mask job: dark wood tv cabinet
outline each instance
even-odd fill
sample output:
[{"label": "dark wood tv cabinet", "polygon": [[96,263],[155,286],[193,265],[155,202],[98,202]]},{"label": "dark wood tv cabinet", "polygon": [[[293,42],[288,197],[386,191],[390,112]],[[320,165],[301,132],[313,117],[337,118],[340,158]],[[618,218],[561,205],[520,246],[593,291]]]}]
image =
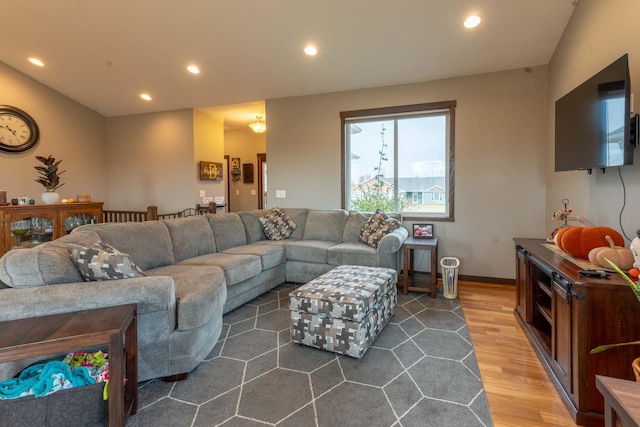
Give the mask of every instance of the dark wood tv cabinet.
[{"label": "dark wood tv cabinet", "polygon": [[640,346],[624,346],[593,355],[589,351],[600,345],[640,340],[640,304],[627,283],[614,273],[607,279],[583,277],[579,273],[581,268],[543,245],[546,241],[539,239],[515,238],[516,260],[516,305],[514,313],[547,373],[577,424],[585,426],[604,426],[604,398],[596,387],[596,375],[635,380],[631,365],[633,359],[640,356]]}]

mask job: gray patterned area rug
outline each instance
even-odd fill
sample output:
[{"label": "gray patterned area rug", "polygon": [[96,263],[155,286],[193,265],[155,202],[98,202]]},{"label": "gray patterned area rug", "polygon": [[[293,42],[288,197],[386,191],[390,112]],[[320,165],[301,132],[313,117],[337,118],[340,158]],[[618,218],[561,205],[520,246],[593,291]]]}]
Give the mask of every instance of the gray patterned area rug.
[{"label": "gray patterned area rug", "polygon": [[311,426],[403,426],[493,426],[492,421],[465,319],[459,301],[444,299],[440,293],[436,299],[421,293],[399,294],[396,312],[362,359],[358,359],[300,345],[290,341],[288,295],[295,285],[285,284],[224,315],[224,327],[219,341],[207,359],[191,372],[187,380],[173,383],[155,379],[139,385],[139,412],[128,420],[127,427],[166,426]]}]

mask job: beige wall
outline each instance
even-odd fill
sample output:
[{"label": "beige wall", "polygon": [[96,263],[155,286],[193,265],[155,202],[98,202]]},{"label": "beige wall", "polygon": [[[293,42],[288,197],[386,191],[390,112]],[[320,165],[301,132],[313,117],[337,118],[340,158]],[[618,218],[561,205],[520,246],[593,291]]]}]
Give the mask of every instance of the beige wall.
[{"label": "beige wall", "polygon": [[[211,116],[199,110],[194,110],[194,167],[192,176],[194,192],[191,204],[186,204],[185,207],[194,206],[198,203],[202,203],[200,195],[200,191],[205,191],[205,197],[213,197],[226,196],[225,192],[226,186],[226,172],[227,166],[224,160],[224,123],[222,118]],[[217,162],[223,164],[223,181],[204,181],[199,179],[199,161]]]},{"label": "beige wall", "polygon": [[[547,217],[555,210],[561,207],[561,199],[567,198],[575,212],[588,217],[594,223],[620,229],[618,217],[623,204],[623,190],[617,168],[609,168],[604,175],[599,170],[588,176],[586,172],[554,172],[554,109],[556,100],[624,54],[628,52],[632,86],[631,91],[635,93],[636,113],[640,108],[640,28],[636,18],[640,13],[640,3],[636,0],[580,0],[549,65],[549,86],[548,119],[550,123],[546,153],[548,157],[546,176],[547,187],[546,200]],[[636,147],[634,155],[634,165],[619,168],[625,183],[627,196],[626,205],[622,218],[622,224],[628,236],[634,237],[636,229],[640,228],[640,156]],[[549,232],[558,225],[547,218],[545,229]]]},{"label": "beige wall", "polygon": [[229,197],[231,211],[236,212],[244,210],[258,209],[258,174],[260,173],[257,168],[257,153],[266,153],[266,134],[257,134],[248,128],[246,129],[230,131],[225,132],[224,139],[224,144],[225,154],[231,157],[240,157],[241,166],[248,163],[252,164],[254,168],[254,183],[244,183],[242,179],[236,182],[230,181],[230,187],[231,193]]},{"label": "beige wall", "polygon": [[[455,222],[435,222],[435,234],[440,237],[439,256],[455,256],[461,259],[460,274],[502,278],[514,278],[514,262],[513,237],[542,237],[544,232],[545,150],[547,134],[547,67],[541,66],[525,70],[521,69],[438,81],[321,95],[270,100],[266,102],[269,127],[267,138],[267,150],[269,162],[269,191],[285,190],[287,198],[271,200],[271,206],[324,208],[340,208],[341,175],[340,111],[451,100],[457,100],[455,152]],[[422,252],[420,265],[425,263],[426,253]],[[418,266],[428,271],[428,266]]]},{"label": "beige wall", "polygon": [[38,124],[41,136],[37,145],[26,153],[14,154],[0,153],[0,189],[7,191],[8,198],[26,195],[41,203],[42,186],[34,181],[38,175],[34,168],[38,163],[34,156],[52,156],[62,161],[60,167],[66,171],[60,178],[66,184],[58,190],[62,198],[74,197],[79,193],[90,193],[93,200],[102,201],[107,198],[107,175],[105,123],[104,117],[8,66],[0,62],[0,104],[15,106],[25,111],[33,117]]},{"label": "beige wall", "polygon": [[157,205],[160,213],[172,212],[193,206],[193,192],[195,171],[194,160],[194,125],[192,109],[171,112],[135,115],[107,118],[108,169],[108,183],[109,193],[107,206],[111,209],[144,209],[149,205]]}]

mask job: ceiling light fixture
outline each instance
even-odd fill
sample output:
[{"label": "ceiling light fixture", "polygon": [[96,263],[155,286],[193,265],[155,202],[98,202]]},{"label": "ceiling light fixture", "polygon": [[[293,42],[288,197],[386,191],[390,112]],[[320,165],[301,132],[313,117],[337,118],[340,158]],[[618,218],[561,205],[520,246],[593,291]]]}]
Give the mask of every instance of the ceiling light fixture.
[{"label": "ceiling light fixture", "polygon": [[39,59],[34,57],[31,57],[27,59],[33,64],[37,66],[42,67],[44,66],[44,63],[40,60]]},{"label": "ceiling light fixture", "polygon": [[481,22],[481,18],[479,16],[475,15],[470,15],[472,16],[467,17],[464,22],[464,26],[469,29],[477,27],[480,23]]},{"label": "ceiling light fixture", "polygon": [[304,49],[304,52],[309,56],[314,56],[317,54],[317,50],[315,46],[311,45],[307,45]]},{"label": "ceiling light fixture", "polygon": [[194,65],[191,65],[187,67],[187,69],[190,73],[195,74],[199,74],[200,72],[199,68],[198,67]]},{"label": "ceiling light fixture", "polygon": [[140,94],[140,98],[141,98],[146,101],[150,101],[152,99],[150,95],[146,93],[142,93]]},{"label": "ceiling light fixture", "polygon": [[263,116],[260,115],[256,116],[257,120],[256,122],[249,123],[249,127],[256,133],[264,133],[266,130],[266,124],[262,121],[262,117]]}]

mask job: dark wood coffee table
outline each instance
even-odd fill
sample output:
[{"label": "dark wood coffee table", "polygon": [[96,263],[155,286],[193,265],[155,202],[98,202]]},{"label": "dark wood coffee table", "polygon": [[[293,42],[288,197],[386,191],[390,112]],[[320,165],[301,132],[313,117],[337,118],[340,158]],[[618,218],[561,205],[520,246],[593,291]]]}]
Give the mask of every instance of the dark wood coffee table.
[{"label": "dark wood coffee table", "polygon": [[8,321],[0,323],[0,363],[82,349],[108,344],[109,374],[109,397],[108,402],[109,426],[124,426],[128,417],[136,413],[137,409],[137,316],[135,304],[111,307]]}]

